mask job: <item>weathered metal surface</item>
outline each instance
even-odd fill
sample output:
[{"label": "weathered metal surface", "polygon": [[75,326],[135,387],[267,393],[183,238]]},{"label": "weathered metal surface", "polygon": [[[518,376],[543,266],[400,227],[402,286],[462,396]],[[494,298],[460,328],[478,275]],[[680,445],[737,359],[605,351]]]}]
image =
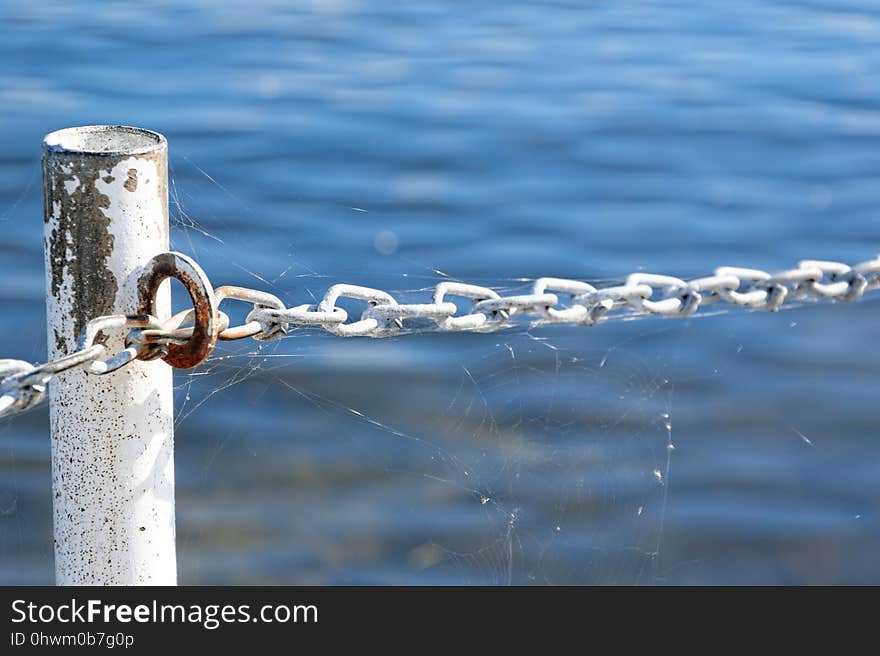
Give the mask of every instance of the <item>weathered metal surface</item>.
[{"label": "weathered metal surface", "polygon": [[[56,579],[59,584],[174,584],[176,580],[174,505],[172,369],[164,363],[137,361],[108,376],[90,376],[82,367],[61,373],[49,386],[50,406]],[[48,340],[50,359],[72,354],[88,321],[102,315],[132,314],[138,311],[138,276],[143,266],[156,254],[168,251],[167,146],[163,136],[146,130],[115,126],[92,126],[52,132],[44,141],[43,163]],[[93,337],[113,354],[125,350],[124,330],[108,329]],[[152,309],[161,320],[170,315],[170,296],[167,287],[159,292]]]},{"label": "weathered metal surface", "polygon": [[169,364],[177,368],[193,368],[206,359],[216,344],[218,331],[218,309],[211,283],[200,267],[190,257],[174,252],[166,252],[155,256],[147,264],[138,280],[139,311],[143,314],[156,314],[155,303],[161,282],[169,278],[174,278],[181,282],[187,290],[193,303],[192,313],[194,323],[193,330],[184,344],[169,343],[167,347],[169,352],[162,358]]},{"label": "weathered metal surface", "polygon": [[[237,286],[220,286],[215,291],[215,295],[218,305],[225,299],[235,300],[252,303],[254,310],[266,308],[273,309],[284,309],[284,303],[275,295],[265,292]],[[268,341],[282,336],[287,332],[283,326],[277,325],[268,333],[263,333],[263,327],[259,322],[247,320],[245,324],[228,327],[219,333],[218,338],[222,340],[230,341],[242,339],[248,337],[253,337],[258,340]]]}]

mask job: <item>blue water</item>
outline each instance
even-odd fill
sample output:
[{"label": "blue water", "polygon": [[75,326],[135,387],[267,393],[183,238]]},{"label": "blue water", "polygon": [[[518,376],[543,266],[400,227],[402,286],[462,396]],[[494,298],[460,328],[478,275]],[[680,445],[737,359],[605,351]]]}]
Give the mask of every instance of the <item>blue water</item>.
[{"label": "blue water", "polygon": [[[39,146],[45,132],[76,124],[123,123],[161,130],[171,143],[173,246],[196,257],[214,281],[272,290],[290,304],[307,302],[337,281],[389,288],[403,300],[420,297],[444,276],[514,290],[540,274],[606,281],[639,269],[695,277],[723,263],[781,269],[806,256],[857,262],[876,256],[880,242],[880,7],[870,2],[575,2],[389,3],[352,0],[132,3],[0,1],[0,348],[4,357],[45,358]],[[735,312],[684,321],[652,319],[593,327],[518,327],[498,335],[416,335],[382,340],[342,340],[325,333],[303,330],[258,352],[254,343],[221,347],[199,376],[177,376],[178,563],[182,583],[880,583],[880,443],[877,439],[877,300],[850,305],[814,305],[776,314]],[[46,409],[0,423],[0,583],[52,582],[51,497]]]}]

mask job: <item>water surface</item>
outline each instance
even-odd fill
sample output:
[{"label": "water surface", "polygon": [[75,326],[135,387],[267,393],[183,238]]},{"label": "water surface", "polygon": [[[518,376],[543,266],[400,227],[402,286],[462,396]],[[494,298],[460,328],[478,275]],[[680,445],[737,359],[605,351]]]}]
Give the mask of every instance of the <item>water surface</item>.
[{"label": "water surface", "polygon": [[[71,125],[120,122],[162,131],[171,147],[173,246],[196,257],[214,281],[269,289],[290,304],[309,302],[336,281],[383,287],[408,301],[447,277],[516,291],[541,274],[606,282],[638,269],[694,277],[725,263],[779,269],[806,257],[861,262],[878,253],[880,189],[880,10],[869,2],[576,2],[388,3],[353,0],[140,3],[126,6],[4,0],[0,5],[0,329],[3,356],[40,361],[45,357],[39,146],[44,133]],[[254,343],[222,347],[199,373],[177,375],[177,509],[181,583],[617,583],[880,583],[880,444],[876,439],[879,356],[875,344],[878,302],[817,305],[772,315],[738,312],[684,321],[652,319],[591,328],[520,327],[495,335],[414,335],[382,340],[345,340],[306,330],[258,350]],[[46,409],[0,423],[0,582],[52,582],[51,497]]]}]

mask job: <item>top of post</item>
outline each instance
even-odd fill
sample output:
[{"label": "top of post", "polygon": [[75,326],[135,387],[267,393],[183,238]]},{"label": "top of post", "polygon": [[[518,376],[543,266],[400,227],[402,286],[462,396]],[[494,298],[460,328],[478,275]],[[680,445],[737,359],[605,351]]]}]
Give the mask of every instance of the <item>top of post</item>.
[{"label": "top of post", "polygon": [[142,128],[110,125],[93,125],[67,128],[52,132],[45,137],[43,143],[44,154],[67,154],[104,157],[150,154],[159,152],[167,148],[167,141],[162,134]]}]

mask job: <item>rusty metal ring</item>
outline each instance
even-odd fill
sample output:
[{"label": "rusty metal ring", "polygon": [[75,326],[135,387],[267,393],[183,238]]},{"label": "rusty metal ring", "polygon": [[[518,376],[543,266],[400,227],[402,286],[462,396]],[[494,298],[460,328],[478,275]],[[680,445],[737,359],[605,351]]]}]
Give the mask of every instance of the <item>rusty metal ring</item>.
[{"label": "rusty metal ring", "polygon": [[206,275],[194,260],[180,253],[168,252],[157,255],[148,262],[143,273],[138,281],[139,299],[139,313],[155,315],[155,299],[160,284],[167,278],[173,278],[181,282],[187,290],[193,303],[194,322],[192,334],[184,344],[168,344],[168,353],[162,359],[173,367],[185,369],[195,367],[207,358],[216,344],[218,332],[218,309],[211,284]]}]

